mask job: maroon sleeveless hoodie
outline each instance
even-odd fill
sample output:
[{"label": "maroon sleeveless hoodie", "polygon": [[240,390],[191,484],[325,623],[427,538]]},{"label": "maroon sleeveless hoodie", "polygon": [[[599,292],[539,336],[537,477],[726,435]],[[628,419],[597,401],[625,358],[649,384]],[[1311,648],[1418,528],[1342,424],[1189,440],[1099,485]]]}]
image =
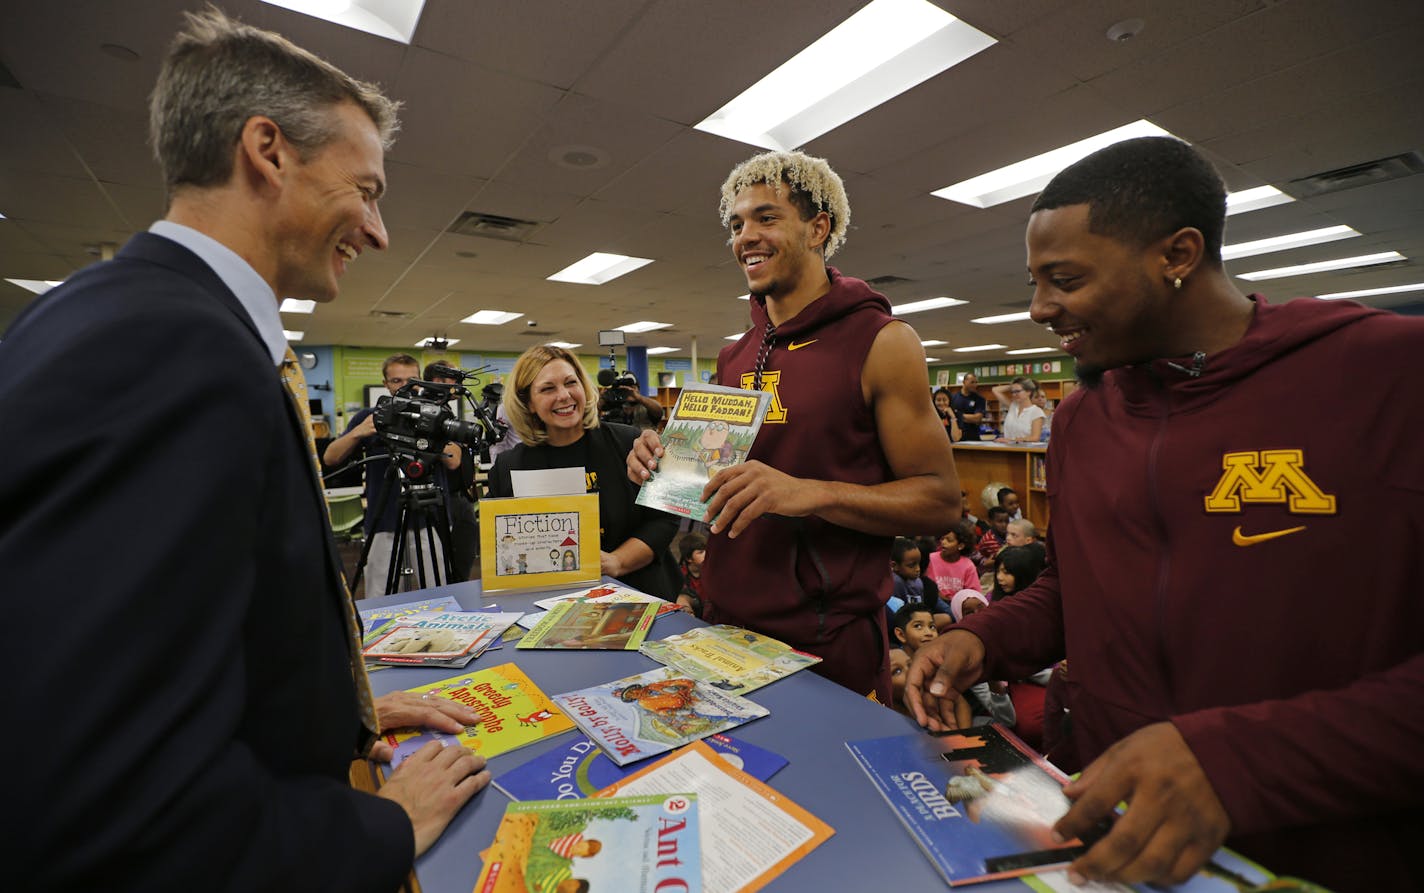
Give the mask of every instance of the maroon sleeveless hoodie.
[{"label": "maroon sleeveless hoodie", "polygon": [[[892,589],[888,567],[891,539],[837,526],[817,517],[762,516],[733,541],[721,533],[710,540],[703,572],[707,620],[747,627],[824,658],[816,671],[864,695],[874,690],[888,704],[889,683],[883,607]],[[888,301],[863,282],[827,268],[831,289],[784,324],[771,329],[763,296],[750,298],[753,329],[718,355],[718,381],[725,386],[753,389],[758,358],[762,356],[762,389],[773,394],[770,410],[748,456],[795,477],[874,486],[894,477],[880,444],[873,413],[862,396],[862,370],[874,338],[892,318]]]}]

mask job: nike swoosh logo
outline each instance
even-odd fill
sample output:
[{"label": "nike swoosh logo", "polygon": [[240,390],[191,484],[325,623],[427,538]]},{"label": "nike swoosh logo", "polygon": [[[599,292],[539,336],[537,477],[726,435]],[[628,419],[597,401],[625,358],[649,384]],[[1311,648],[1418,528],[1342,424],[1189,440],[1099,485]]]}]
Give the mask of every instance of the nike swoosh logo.
[{"label": "nike swoosh logo", "polygon": [[1299,526],[1291,528],[1251,535],[1244,535],[1239,525],[1232,532],[1232,541],[1236,546],[1245,547],[1254,545],[1305,530],[1306,526]]},{"label": "nike swoosh logo", "polygon": [[793,351],[803,348],[815,343],[819,339],[812,339],[812,340],[798,344],[793,341],[788,346],[788,350]]}]

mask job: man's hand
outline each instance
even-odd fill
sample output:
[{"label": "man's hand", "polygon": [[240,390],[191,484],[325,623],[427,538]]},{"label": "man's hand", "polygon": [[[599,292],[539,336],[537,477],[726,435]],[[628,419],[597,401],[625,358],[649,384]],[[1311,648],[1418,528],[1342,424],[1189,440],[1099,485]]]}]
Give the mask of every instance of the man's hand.
[{"label": "man's hand", "polygon": [[[403,691],[395,691],[377,698],[374,703],[381,732],[404,728],[426,728],[451,734],[459,733],[463,728],[477,724],[479,720],[479,713],[468,706],[443,698],[425,698]],[[388,762],[393,756],[393,747],[383,740],[377,740],[367,757],[375,761]]]},{"label": "man's hand", "polygon": [[979,637],[965,630],[951,629],[917,649],[908,673],[903,699],[920,725],[935,732],[959,728],[959,721],[955,713],[955,703],[966,690],[978,681],[983,671],[984,646]]},{"label": "man's hand", "polygon": [[1182,884],[1192,877],[1222,844],[1230,830],[1230,820],[1196,758],[1172,722],[1160,722],[1145,727],[1120,740],[1099,757],[1063,792],[1076,803],[1055,825],[1055,831],[1065,838],[1080,837],[1110,815],[1119,802],[1127,801],[1127,812],[1116,820],[1111,831],[1070,865],[1070,875],[1081,879],[1136,883]]},{"label": "man's hand", "polygon": [[354,428],[347,435],[359,439],[363,439],[370,436],[374,436],[377,432],[373,413],[367,416]]},{"label": "man's hand", "polygon": [[710,500],[704,517],[711,522],[711,533],[727,532],[729,538],[736,538],[757,518],[765,514],[775,514],[790,517],[804,517],[815,513],[824,503],[822,482],[794,478],[757,460],[751,460],[720,471],[709,480],[700,497],[705,501]]},{"label": "man's hand", "polygon": [[658,460],[665,454],[658,433],[650,428],[643,431],[635,441],[627,459],[627,473],[630,480],[639,485],[645,483],[656,469]]},{"label": "man's hand", "polygon": [[411,820],[415,837],[415,854],[418,858],[437,840],[455,814],[478,792],[489,784],[492,775],[485,769],[485,758],[465,748],[455,745],[445,747],[433,740],[405,759],[379,791],[378,796],[393,800],[405,809]]}]

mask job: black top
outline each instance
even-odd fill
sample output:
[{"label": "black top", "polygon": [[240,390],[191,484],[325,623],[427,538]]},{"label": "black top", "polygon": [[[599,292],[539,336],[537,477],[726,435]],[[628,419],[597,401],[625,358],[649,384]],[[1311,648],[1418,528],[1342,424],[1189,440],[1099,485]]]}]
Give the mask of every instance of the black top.
[{"label": "black top", "polygon": [[951,393],[951,407],[956,416],[961,428],[963,441],[981,441],[980,430],[980,423],[969,423],[964,420],[964,414],[981,414],[986,412],[987,403],[985,398],[977,393],[965,395],[961,389]]},{"label": "black top", "polygon": [[624,575],[621,583],[667,600],[674,599],[679,585],[678,570],[668,548],[678,529],[678,519],[671,514],[637,505],[635,501],[639,488],[627,478],[626,458],[639,431],[631,426],[603,422],[599,427],[587,430],[579,440],[567,446],[520,444],[498,456],[489,477],[490,497],[512,497],[511,471],[583,467],[586,474],[586,492],[599,494],[600,548],[609,553],[635,536],[651,548],[655,557],[648,566]]}]

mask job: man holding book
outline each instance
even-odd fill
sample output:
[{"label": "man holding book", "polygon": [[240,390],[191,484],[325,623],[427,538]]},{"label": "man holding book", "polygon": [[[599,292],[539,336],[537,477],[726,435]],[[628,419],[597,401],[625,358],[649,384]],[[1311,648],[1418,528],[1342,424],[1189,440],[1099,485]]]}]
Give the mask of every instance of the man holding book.
[{"label": "man holding book", "polygon": [[[892,317],[886,297],[825,264],[844,240],[851,212],[841,179],[824,160],[796,152],[772,152],[753,157],[733,170],[722,187],[721,210],[734,257],[746,276],[754,328],[718,356],[717,380],[723,385],[770,392],[771,405],[746,462],[716,472],[703,492],[712,532],[703,571],[704,619],[751,628],[823,658],[814,670],[855,691],[891,701],[884,605],[892,587],[885,567],[894,535],[914,532],[937,533],[959,516],[958,482],[950,446],[927,393],[923,349],[913,329]],[[640,484],[655,472],[664,448],[654,432],[643,432],[628,459],[629,478]]]},{"label": "man holding book", "polygon": [[[0,470],[0,590],[10,608],[32,608],[37,632],[10,643],[7,712],[32,738],[9,782],[9,798],[27,814],[8,834],[7,869],[26,888],[48,890],[394,890],[460,807],[489,782],[483,759],[462,748],[431,745],[404,762],[377,797],[351,789],[347,769],[356,753],[390,754],[373,736],[389,727],[425,724],[453,732],[476,716],[454,705],[438,710],[408,695],[373,701],[358,653],[359,630],[326,517],[300,371],[283,335],[276,300],[286,296],[332,301],[347,265],[387,242],[377,203],[384,188],[383,150],[395,128],[395,103],[277,35],[243,25],[213,9],[188,16],[163,65],[151,103],[152,140],[170,194],[166,218],[132,239],[114,259],[82,270],[26,308],[0,344],[0,406],[9,445]],[[56,400],[51,370],[79,356],[104,374]],[[69,552],[84,543],[83,563]]]},{"label": "man holding book", "polygon": [[[1417,448],[1419,421],[1354,394],[1339,368],[1377,369],[1378,393],[1404,392],[1424,336],[1424,322],[1352,304],[1304,298],[1278,305],[1237,290],[1221,261],[1227,197],[1220,176],[1193,147],[1171,138],[1146,138],[1105,148],[1060,172],[1035,201],[1026,235],[1034,320],[1054,329],[1084,384],[1057,411],[1048,461],[1054,523],[1047,569],[1034,584],[957,625],[916,655],[905,693],[919,720],[932,728],[951,723],[948,695],[985,678],[1019,678],[1067,658],[1073,746],[1089,765],[1065,791],[1076,804],[1055,826],[1065,838],[1086,835],[1126,800],[1127,810],[1071,869],[1081,879],[1178,884],[1202,867],[1223,842],[1275,872],[1297,875],[1340,891],[1418,889],[1417,842],[1424,830],[1424,576],[1417,556],[1424,545],[1424,473]],[[1365,525],[1384,534],[1368,567],[1351,568],[1352,608],[1341,612],[1335,589],[1320,582],[1345,566],[1338,545]],[[1300,392],[1339,410],[1338,425],[1324,427],[1293,409]],[[1341,430],[1371,430],[1373,437],[1345,441]]]}]

